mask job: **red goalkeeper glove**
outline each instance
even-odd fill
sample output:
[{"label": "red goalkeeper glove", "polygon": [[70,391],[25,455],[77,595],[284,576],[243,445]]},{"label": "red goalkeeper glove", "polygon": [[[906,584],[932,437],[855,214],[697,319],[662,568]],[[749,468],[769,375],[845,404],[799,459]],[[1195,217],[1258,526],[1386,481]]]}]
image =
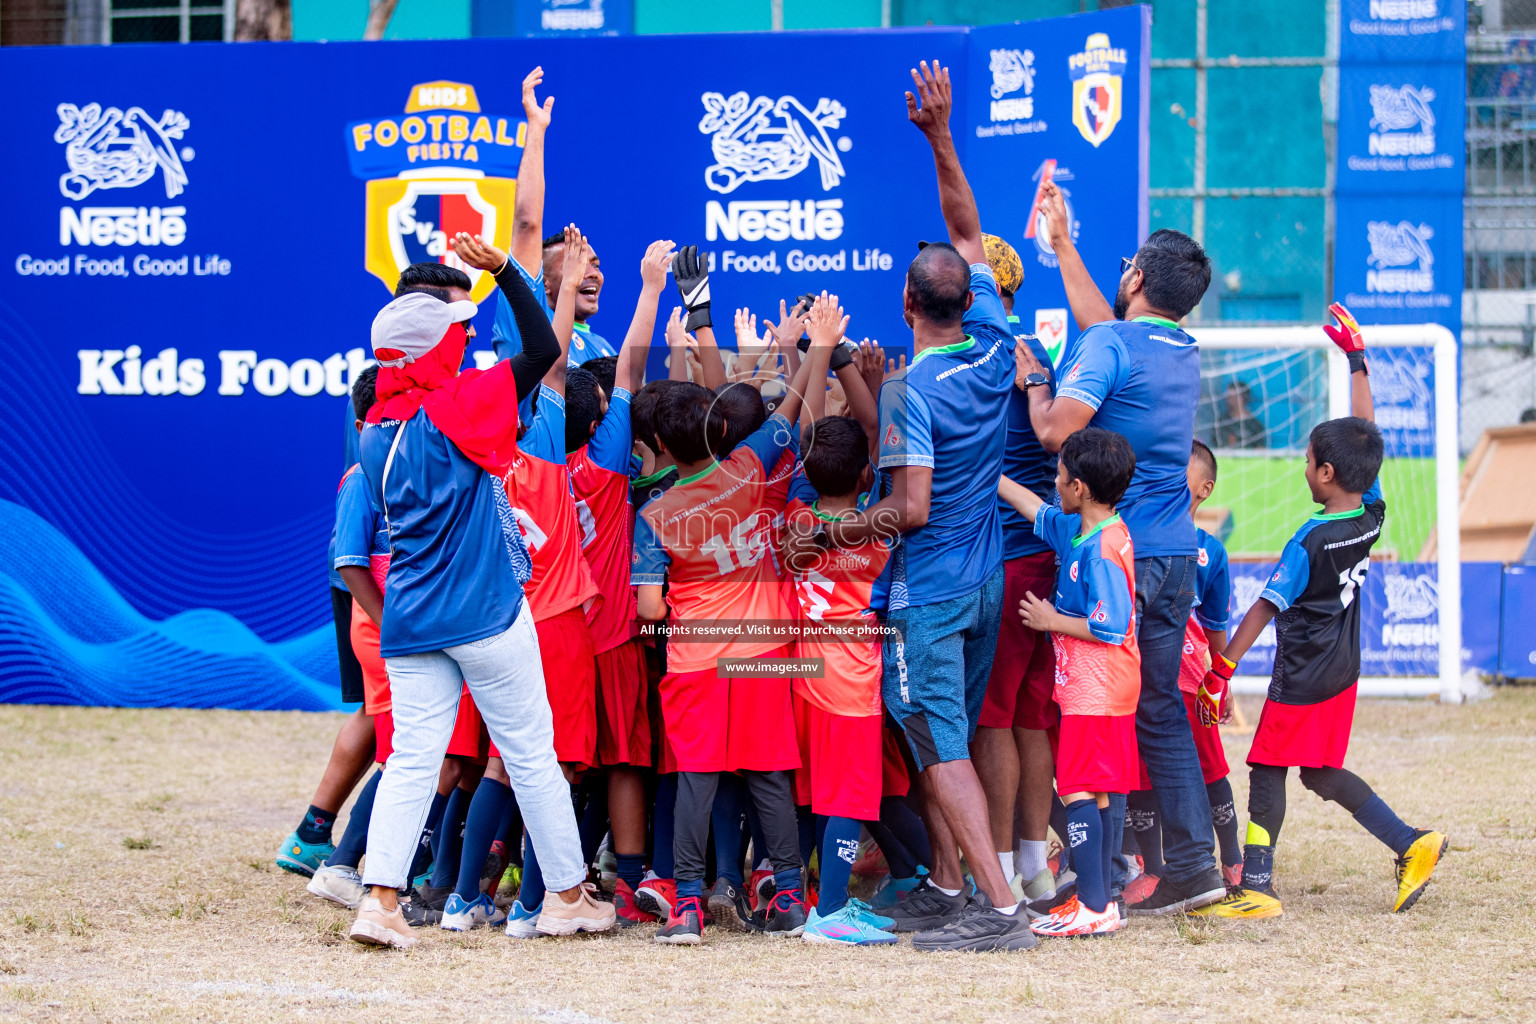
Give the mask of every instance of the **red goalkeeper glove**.
[{"label": "red goalkeeper glove", "polygon": [[1220,717],[1221,708],[1228,694],[1231,679],[1236,667],[1235,663],[1220,654],[1212,652],[1212,664],[1196,693],[1198,714],[1202,725],[1208,728],[1216,725]]},{"label": "red goalkeeper glove", "polygon": [[1334,302],[1328,308],[1329,314],[1338,322],[1338,326],[1324,325],[1323,329],[1336,346],[1344,352],[1348,360],[1351,373],[1359,371],[1368,372],[1365,360],[1365,352],[1363,339],[1359,325],[1353,316],[1342,303]]}]

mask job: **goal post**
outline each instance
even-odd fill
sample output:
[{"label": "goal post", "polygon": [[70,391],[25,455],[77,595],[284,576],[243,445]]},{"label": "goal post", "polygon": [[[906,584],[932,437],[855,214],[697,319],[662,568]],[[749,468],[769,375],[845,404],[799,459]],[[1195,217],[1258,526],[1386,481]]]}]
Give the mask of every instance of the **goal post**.
[{"label": "goal post", "polygon": [[[1382,476],[1388,521],[1372,555],[1375,582],[1362,594],[1362,696],[1440,696],[1444,701],[1459,702],[1462,671],[1458,429],[1459,425],[1458,353],[1455,335],[1439,324],[1364,326],[1362,331],[1371,363],[1377,418],[1388,441]],[[1258,594],[1265,566],[1272,568],[1284,543],[1312,509],[1302,476],[1307,434],[1318,421],[1350,414],[1350,381],[1347,360],[1319,326],[1299,327],[1190,328],[1202,352],[1202,394],[1195,434],[1214,448],[1220,467],[1216,489],[1196,519],[1227,545],[1233,568],[1232,630]],[[1265,638],[1240,665],[1233,687],[1240,693],[1265,693],[1273,651],[1272,626]]]}]

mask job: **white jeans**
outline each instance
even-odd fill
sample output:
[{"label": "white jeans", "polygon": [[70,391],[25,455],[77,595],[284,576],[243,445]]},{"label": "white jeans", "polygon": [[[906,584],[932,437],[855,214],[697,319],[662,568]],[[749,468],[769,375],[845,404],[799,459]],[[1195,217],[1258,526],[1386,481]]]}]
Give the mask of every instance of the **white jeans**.
[{"label": "white jeans", "polygon": [[378,788],[370,821],[363,883],[404,889],[455,722],[463,680],[467,685],[508,772],[526,828],[539,854],[548,889],[561,892],[587,880],[570,790],[555,756],[552,715],[546,692],[536,631],[526,600],[512,625],[502,634],[438,651],[385,659],[391,687],[394,726],[393,747]]}]

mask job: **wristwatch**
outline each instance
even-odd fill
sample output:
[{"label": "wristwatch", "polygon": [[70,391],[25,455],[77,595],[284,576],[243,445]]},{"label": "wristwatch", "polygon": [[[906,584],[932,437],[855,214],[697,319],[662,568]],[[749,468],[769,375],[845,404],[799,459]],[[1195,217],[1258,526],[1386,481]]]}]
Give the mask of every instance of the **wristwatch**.
[{"label": "wristwatch", "polygon": [[816,547],[824,551],[829,550],[834,546],[829,535],[826,525],[823,523],[819,523],[812,535],[812,540]]},{"label": "wristwatch", "polygon": [[1021,389],[1027,392],[1030,388],[1049,384],[1049,379],[1043,372],[1031,372],[1024,377],[1021,385]]}]

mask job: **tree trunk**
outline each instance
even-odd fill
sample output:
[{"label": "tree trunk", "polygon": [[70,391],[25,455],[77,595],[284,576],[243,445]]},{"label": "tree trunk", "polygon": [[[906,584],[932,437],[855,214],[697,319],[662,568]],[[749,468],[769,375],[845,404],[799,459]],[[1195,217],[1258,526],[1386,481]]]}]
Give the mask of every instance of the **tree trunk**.
[{"label": "tree trunk", "polygon": [[370,9],[364,36],[364,40],[381,40],[383,37],[397,4],[398,0],[370,0]]},{"label": "tree trunk", "polygon": [[238,41],[289,41],[292,37],[291,0],[237,0],[234,39]]}]

